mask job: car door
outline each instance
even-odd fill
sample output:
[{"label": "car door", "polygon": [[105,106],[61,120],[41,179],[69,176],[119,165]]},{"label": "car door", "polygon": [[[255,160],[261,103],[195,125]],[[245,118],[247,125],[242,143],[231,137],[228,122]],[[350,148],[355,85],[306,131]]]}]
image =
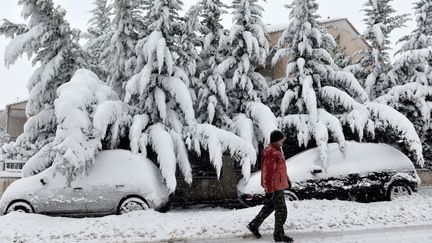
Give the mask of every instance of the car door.
[{"label": "car door", "polygon": [[86,196],[84,190],[83,184],[78,180],[74,181],[69,185],[66,183],[60,183],[56,185],[50,185],[48,184],[56,182],[47,180],[46,182],[49,186],[47,186],[46,190],[41,190],[39,197],[43,199],[43,203],[40,203],[39,209],[41,213],[52,215],[85,215],[87,211],[86,206]]},{"label": "car door", "polygon": [[88,186],[86,190],[87,198],[87,209],[89,214],[94,215],[102,215],[109,214],[115,212],[117,206],[119,202],[120,193],[115,185],[103,183],[96,183]]},{"label": "car door", "polygon": [[328,150],[328,160],[327,167],[322,169],[322,173],[319,173],[320,180],[318,182],[320,194],[317,198],[322,199],[339,199],[343,200],[349,198],[350,182],[351,180],[350,169],[351,171],[350,164],[347,160],[346,156],[338,147]]}]

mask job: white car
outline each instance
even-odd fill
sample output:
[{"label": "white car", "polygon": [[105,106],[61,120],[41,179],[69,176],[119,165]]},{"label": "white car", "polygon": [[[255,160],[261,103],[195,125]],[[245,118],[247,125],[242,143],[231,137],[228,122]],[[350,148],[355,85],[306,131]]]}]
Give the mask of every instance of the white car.
[{"label": "white car", "polygon": [[96,157],[94,164],[85,175],[79,176],[68,185],[66,178],[59,173],[55,174],[52,166],[39,174],[17,180],[9,186],[0,199],[0,215],[15,211],[52,215],[75,216],[99,216],[113,214],[120,214],[136,210],[144,210],[148,208],[160,209],[167,203],[169,194],[159,170],[152,162],[143,156],[134,154],[126,150],[107,150],[99,153]]},{"label": "white car", "polygon": [[[353,200],[364,202],[383,200],[391,200],[396,197],[409,195],[419,187],[420,180],[410,159],[397,149],[385,144],[347,142],[345,154],[341,151],[336,143],[328,144],[329,165],[324,168],[320,159],[320,154],[317,148],[309,149],[286,160],[287,172],[293,186],[285,192],[287,200],[310,199],[330,199]],[[252,174],[248,182],[240,181],[237,187],[239,200],[248,206],[253,206],[263,203],[265,193],[260,183],[261,177],[261,170]]]}]

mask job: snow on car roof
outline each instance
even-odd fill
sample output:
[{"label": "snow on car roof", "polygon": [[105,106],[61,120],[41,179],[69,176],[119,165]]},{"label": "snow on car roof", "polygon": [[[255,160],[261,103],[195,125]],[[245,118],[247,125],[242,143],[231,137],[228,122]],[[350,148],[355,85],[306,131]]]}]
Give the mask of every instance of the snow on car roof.
[{"label": "snow on car roof", "polygon": [[[347,143],[345,153],[340,150],[338,143],[332,143],[328,144],[329,163],[327,168],[322,168],[327,170],[326,175],[327,177],[338,176],[342,174],[358,173],[362,173],[374,171],[379,171],[395,169],[414,169],[413,164],[408,157],[398,150],[386,144],[360,143],[351,141]],[[305,173],[305,171],[310,171],[314,168],[322,167],[320,159],[320,154],[318,148],[313,148],[292,157],[287,160],[287,169],[290,176],[296,180],[311,179],[315,177],[310,173]]]},{"label": "snow on car roof", "polygon": [[140,154],[135,154],[128,150],[106,150],[99,153],[96,157],[96,162],[90,170],[88,176],[81,179],[84,183],[125,184],[139,184],[146,188],[152,200],[162,197],[168,197],[168,192],[163,179],[158,168],[154,164],[152,161]]}]

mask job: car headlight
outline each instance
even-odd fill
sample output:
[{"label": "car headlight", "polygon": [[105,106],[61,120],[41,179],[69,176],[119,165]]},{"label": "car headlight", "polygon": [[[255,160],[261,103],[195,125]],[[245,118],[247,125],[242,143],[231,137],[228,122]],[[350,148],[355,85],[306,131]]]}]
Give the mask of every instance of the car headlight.
[{"label": "car headlight", "polygon": [[252,194],[246,194],[245,196],[245,200],[250,201],[254,199],[254,195]]}]

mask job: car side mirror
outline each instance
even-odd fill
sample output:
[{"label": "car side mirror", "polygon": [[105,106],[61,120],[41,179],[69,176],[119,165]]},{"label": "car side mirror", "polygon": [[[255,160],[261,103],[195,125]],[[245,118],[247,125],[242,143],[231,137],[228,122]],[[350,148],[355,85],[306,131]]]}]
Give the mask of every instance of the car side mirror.
[{"label": "car side mirror", "polygon": [[47,178],[41,178],[40,181],[42,185],[46,185],[47,184],[46,179]]},{"label": "car side mirror", "polygon": [[320,168],[316,168],[312,170],[311,173],[314,174],[322,173],[322,169]]}]

